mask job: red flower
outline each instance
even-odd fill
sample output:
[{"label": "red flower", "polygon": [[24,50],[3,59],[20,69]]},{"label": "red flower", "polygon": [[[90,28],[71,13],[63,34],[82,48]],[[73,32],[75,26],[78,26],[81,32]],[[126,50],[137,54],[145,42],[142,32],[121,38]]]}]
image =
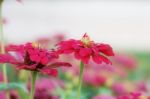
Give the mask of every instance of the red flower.
[{"label": "red flower", "polygon": [[58,57],[57,53],[53,51],[49,51],[44,49],[39,48],[37,45],[29,43],[28,43],[24,45],[15,46],[17,45],[12,45],[8,46],[6,50],[7,50],[7,53],[5,54],[0,54],[0,63],[8,63],[16,65],[17,68],[20,69],[24,69],[32,71],[37,71],[42,73],[56,76],[57,74],[57,70],[54,68],[61,66],[72,66],[68,63],[62,62],[58,62],[52,63],[54,59],[57,59]]},{"label": "red flower", "polygon": [[60,42],[58,45],[58,51],[61,55],[63,53],[67,54],[74,53],[75,57],[83,62],[87,64],[92,57],[93,61],[99,64],[103,62],[107,63],[107,64],[111,63],[108,58],[105,57],[108,56],[113,56],[114,54],[112,49],[108,44],[104,44],[96,43],[95,42],[90,40],[89,36],[86,34],[84,34],[83,38],[80,40],[76,40],[72,39],[65,41]]}]

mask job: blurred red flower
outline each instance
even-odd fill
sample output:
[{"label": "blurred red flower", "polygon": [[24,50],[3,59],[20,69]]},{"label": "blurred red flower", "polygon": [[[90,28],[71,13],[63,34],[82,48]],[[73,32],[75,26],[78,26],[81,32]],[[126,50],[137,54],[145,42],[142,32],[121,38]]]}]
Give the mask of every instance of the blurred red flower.
[{"label": "blurred red flower", "polygon": [[32,71],[37,71],[42,73],[45,74],[56,76],[57,74],[57,72],[56,67],[65,66],[72,66],[68,63],[64,62],[54,62],[53,60],[58,58],[58,56],[56,52],[54,51],[49,51],[45,49],[40,48],[38,45],[30,43],[26,43],[28,44],[21,45],[17,46],[19,45],[11,45],[7,47],[7,53],[5,54],[0,54],[0,63],[8,63],[16,65],[17,68],[20,69],[24,69]]},{"label": "blurred red flower", "polygon": [[[35,90],[35,94],[34,99],[60,99],[60,96],[58,94],[54,93],[54,89],[55,91],[59,86],[59,88],[63,88],[64,86],[64,84],[61,80],[53,78],[41,78],[36,81]],[[28,85],[29,89],[31,88],[30,84],[29,87]]]},{"label": "blurred red flower", "polygon": [[116,82],[118,83],[114,83],[112,86],[112,90],[115,94],[120,95],[126,94],[127,93],[127,89],[126,91],[125,87],[123,83]]},{"label": "blurred red flower", "polygon": [[129,55],[120,54],[116,54],[114,58],[113,57],[114,60],[117,64],[130,70],[132,70],[136,69],[137,65],[137,61],[133,56]]},{"label": "blurred red flower", "polygon": [[148,96],[143,95],[142,93],[137,92],[133,92],[127,95],[118,96],[117,99],[150,99],[150,97]]},{"label": "blurred red flower", "polygon": [[107,95],[103,94],[101,95],[99,95],[92,98],[93,99],[116,99],[116,98],[110,95],[105,94]]},{"label": "blurred red flower", "polygon": [[60,54],[64,54],[62,53],[67,54],[74,53],[75,57],[76,58],[80,60],[84,63],[87,64],[91,58],[92,56],[93,61],[98,64],[102,63],[103,62],[108,63],[106,64],[110,64],[111,63],[109,59],[105,57],[108,56],[113,56],[114,54],[112,49],[108,44],[104,44],[96,43],[95,42],[90,40],[89,36],[86,34],[84,34],[83,38],[80,40],[76,40],[72,39],[65,41],[60,42],[58,45],[58,51]]}]

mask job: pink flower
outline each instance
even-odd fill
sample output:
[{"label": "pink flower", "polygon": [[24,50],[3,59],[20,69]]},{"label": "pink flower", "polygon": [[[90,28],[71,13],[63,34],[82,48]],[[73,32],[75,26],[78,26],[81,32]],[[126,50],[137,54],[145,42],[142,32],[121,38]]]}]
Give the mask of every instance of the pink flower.
[{"label": "pink flower", "polygon": [[120,95],[124,94],[128,93],[127,92],[124,85],[121,83],[114,83],[112,87],[112,89],[115,93]]},{"label": "pink flower", "polygon": [[0,95],[1,99],[6,99],[5,92],[4,91],[0,91]]},{"label": "pink flower", "polygon": [[118,96],[117,99],[134,99],[129,95],[124,95],[122,96]]},{"label": "pink flower", "polygon": [[36,40],[37,43],[38,41],[38,44],[42,45],[42,47],[46,48],[50,48],[55,47],[57,43],[63,40],[64,40],[65,36],[66,35],[60,34],[55,34],[54,36],[50,37],[51,36],[41,37]]},{"label": "pink flower", "polygon": [[126,67],[128,69],[135,69],[137,64],[137,62],[135,58],[131,56],[125,55],[121,55],[117,54],[119,55],[115,55],[114,60],[116,62],[122,65],[124,66],[122,67]]},{"label": "pink flower", "polygon": [[87,71],[86,71],[83,76],[83,79],[84,83],[89,85],[96,86],[96,87],[99,86],[103,85],[106,81],[106,77],[99,75],[95,73],[91,74]]},{"label": "pink flower", "polygon": [[[107,73],[111,72],[112,74],[112,71],[109,71],[105,68],[103,68],[103,64],[100,64],[98,67],[96,63],[96,65],[90,62],[89,62],[88,66],[87,64],[85,70],[83,74],[83,82],[88,85],[91,85],[96,87],[101,86],[105,84],[108,77],[105,75],[104,76],[104,72],[108,72]],[[108,64],[107,66],[109,66]]]},{"label": "pink flower", "polygon": [[116,99],[116,98],[110,95],[98,95],[100,96],[96,96],[91,99]]},{"label": "pink flower", "polygon": [[118,96],[117,99],[150,99],[150,97],[149,96],[145,96],[141,94],[143,93],[135,92],[133,92],[127,95]]},{"label": "pink flower", "polygon": [[111,63],[109,59],[104,56],[113,56],[114,54],[112,49],[108,44],[104,44],[96,43],[95,42],[90,40],[89,36],[86,34],[84,34],[83,38],[80,40],[76,40],[72,39],[65,41],[60,42],[58,45],[58,51],[60,54],[64,54],[62,53],[67,54],[74,53],[75,57],[76,58],[80,60],[84,63],[87,64],[91,58],[92,58],[92,59],[95,63],[99,64],[103,62],[107,63],[107,64]]},{"label": "pink flower", "polygon": [[[10,94],[10,99],[21,99],[19,96],[17,91],[15,90],[9,90]],[[0,94],[0,99],[7,99],[6,96],[5,91],[2,91],[1,89]]]},{"label": "pink flower", "polygon": [[40,48],[36,45],[34,44],[28,43],[24,45],[18,45],[20,46],[15,45],[11,45],[7,47],[7,53],[5,54],[0,54],[0,63],[8,63],[13,64],[19,69],[24,69],[32,71],[37,71],[42,73],[45,74],[56,76],[57,74],[56,66],[57,67],[64,66],[72,66],[68,63],[62,62],[53,62],[53,60],[58,58],[58,57],[57,53],[53,51],[49,51],[45,49]]},{"label": "pink flower", "polygon": [[[62,81],[57,79],[54,79],[50,78],[52,79],[46,78],[41,78],[36,81],[35,90],[35,94],[34,99],[60,99],[58,95],[54,95],[54,89],[55,91],[57,87],[63,87],[63,82]],[[30,85],[29,88],[30,90]]]},{"label": "pink flower", "polygon": [[147,92],[148,90],[146,83],[143,81],[144,82],[139,82],[137,85],[137,90],[141,92]]},{"label": "pink flower", "polygon": [[3,82],[3,76],[1,72],[0,73],[0,82]]}]

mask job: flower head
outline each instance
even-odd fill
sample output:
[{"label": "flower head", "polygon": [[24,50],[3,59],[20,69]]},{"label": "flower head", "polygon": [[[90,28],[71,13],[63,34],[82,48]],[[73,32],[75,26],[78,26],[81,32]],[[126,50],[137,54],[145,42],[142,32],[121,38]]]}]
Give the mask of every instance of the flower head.
[{"label": "flower head", "polygon": [[91,99],[116,99],[116,98],[110,95],[107,95],[103,94],[101,95],[95,96]]},{"label": "flower head", "polygon": [[3,76],[1,72],[0,73],[0,82],[4,81],[3,80]]},{"label": "flower head", "polygon": [[112,90],[113,90],[115,94],[119,94],[120,95],[128,93],[127,92],[127,90],[126,90],[124,85],[121,83],[114,83],[112,86]]},{"label": "flower head", "polygon": [[142,93],[137,92],[133,92],[131,93],[126,95],[118,96],[117,99],[149,99],[150,97],[148,96],[143,95]]},{"label": "flower head", "polygon": [[16,65],[17,68],[20,69],[24,69],[32,71],[37,71],[42,73],[56,76],[57,74],[57,72],[56,67],[63,66],[72,66],[68,63],[62,62],[53,62],[55,58],[56,60],[58,57],[57,53],[54,51],[49,51],[45,49],[40,48],[38,44],[34,43],[28,43],[24,45],[18,45],[20,46],[15,45],[11,45],[7,47],[7,53],[5,54],[0,54],[0,63],[8,63]]},{"label": "flower head", "polygon": [[90,40],[89,36],[86,34],[85,33],[81,40],[76,40],[72,39],[65,41],[60,42],[58,45],[58,51],[60,54],[64,54],[62,53],[67,54],[74,53],[75,57],[80,60],[84,63],[87,64],[91,58],[92,58],[95,63],[99,64],[103,62],[107,63],[107,64],[111,63],[108,58],[105,57],[108,56],[113,56],[114,54],[112,48],[107,44],[99,43],[95,43],[95,42]]},{"label": "flower head", "polygon": [[[61,80],[53,78],[49,79],[50,78],[41,78],[37,80],[35,86],[35,92],[34,99],[60,99],[60,98],[59,94],[54,93],[55,90],[56,92],[57,88],[63,88],[64,84]],[[31,86],[29,85],[28,87],[30,91],[31,87]]]},{"label": "flower head", "polygon": [[116,54],[114,58],[113,58],[115,62],[122,66],[123,67],[128,68],[126,69],[132,70],[136,68],[137,66],[137,62],[136,58],[132,57],[134,56],[129,55],[117,54],[117,56]]}]

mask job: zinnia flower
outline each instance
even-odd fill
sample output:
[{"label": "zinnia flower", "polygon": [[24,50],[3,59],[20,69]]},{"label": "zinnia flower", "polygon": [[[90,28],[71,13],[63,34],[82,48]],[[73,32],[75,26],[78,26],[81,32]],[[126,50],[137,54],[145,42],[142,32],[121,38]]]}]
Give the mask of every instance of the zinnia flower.
[{"label": "zinnia flower", "polygon": [[150,99],[150,97],[148,96],[142,95],[142,93],[137,92],[133,92],[127,95],[119,96],[118,95],[117,99]]},{"label": "zinnia flower", "polygon": [[116,99],[116,98],[110,95],[107,95],[104,94],[100,95],[93,97],[93,99]]},{"label": "zinnia flower", "polygon": [[54,51],[49,51],[45,49],[40,48],[38,45],[30,43],[26,43],[28,44],[20,45],[11,45],[7,47],[7,53],[5,54],[0,54],[0,63],[8,63],[13,64],[19,69],[25,69],[27,70],[41,72],[41,73],[55,76],[57,75],[57,72],[56,67],[63,66],[72,66],[68,63],[64,62],[53,62],[53,60],[58,58],[58,56],[56,52]]},{"label": "zinnia flower", "polygon": [[140,92],[147,92],[148,90],[146,83],[143,81],[141,83],[140,81],[137,85],[137,90]]},{"label": "zinnia flower", "polygon": [[127,93],[127,89],[126,91],[124,84],[123,86],[123,83],[114,83],[112,86],[112,91],[114,91],[114,93],[119,95],[126,94]]},{"label": "zinnia flower", "polygon": [[[21,99],[18,94],[17,91],[13,90],[11,90],[10,93],[10,99]],[[0,91],[0,99],[7,99],[6,96],[5,91]]]},{"label": "zinnia flower", "polygon": [[110,64],[111,63],[109,59],[105,57],[108,56],[113,56],[114,54],[112,48],[107,44],[99,43],[95,43],[95,42],[90,40],[89,36],[86,34],[84,34],[83,38],[80,40],[76,40],[72,39],[65,41],[60,42],[58,45],[58,52],[61,54],[67,54],[74,53],[75,57],[76,58],[80,60],[84,63],[87,64],[91,58],[92,58],[95,63],[99,64],[103,62],[108,63],[106,64]]},{"label": "zinnia flower", "polygon": [[114,54],[112,49],[108,44],[104,44],[96,43],[95,42],[90,40],[89,36],[86,34],[84,34],[83,38],[80,40],[76,40],[72,39],[65,41],[60,42],[57,46],[58,46],[58,53],[61,54],[69,54],[74,53],[76,59],[81,60],[80,64],[80,68],[79,79],[78,86],[77,99],[80,99],[82,82],[83,72],[84,68],[84,64],[88,64],[90,59],[92,58],[95,63],[100,64],[103,62],[108,63],[106,64],[111,64],[110,60],[106,57],[104,56],[113,56]]},{"label": "zinnia flower", "polygon": [[[58,87],[61,88],[63,88],[64,84],[61,80],[53,78],[41,78],[37,80],[35,86],[35,94],[34,99],[60,99],[60,96],[57,94],[55,92]],[[31,88],[30,84],[29,86],[28,86],[30,90]]]},{"label": "zinnia flower", "polygon": [[121,66],[131,70],[136,69],[137,65],[137,63],[136,59],[132,56],[120,54],[116,54],[118,55],[114,55],[116,56],[113,58],[115,62]]},{"label": "zinnia flower", "polygon": [[98,74],[96,76],[96,73],[91,74],[93,73],[90,74],[87,70],[83,76],[83,80],[85,84],[95,86],[97,87],[103,85],[106,81],[106,77],[102,76]]}]

